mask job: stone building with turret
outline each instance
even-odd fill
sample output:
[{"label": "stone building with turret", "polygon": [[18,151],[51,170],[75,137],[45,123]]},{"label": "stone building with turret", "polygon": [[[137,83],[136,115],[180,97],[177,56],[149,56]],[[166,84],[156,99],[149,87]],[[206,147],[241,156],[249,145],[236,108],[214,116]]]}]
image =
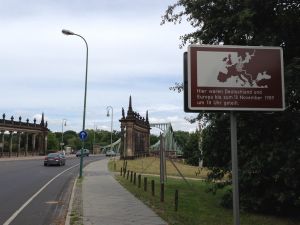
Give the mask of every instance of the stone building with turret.
[{"label": "stone building with turret", "polygon": [[146,118],[143,117],[138,113],[134,111],[133,112],[132,103],[131,95],[129,99],[129,104],[126,116],[125,113],[124,108],[122,108],[122,118],[119,120],[121,124],[121,142],[120,157],[124,159],[132,159],[140,156],[149,155],[150,135],[150,126],[148,116],[148,110],[146,113]]}]

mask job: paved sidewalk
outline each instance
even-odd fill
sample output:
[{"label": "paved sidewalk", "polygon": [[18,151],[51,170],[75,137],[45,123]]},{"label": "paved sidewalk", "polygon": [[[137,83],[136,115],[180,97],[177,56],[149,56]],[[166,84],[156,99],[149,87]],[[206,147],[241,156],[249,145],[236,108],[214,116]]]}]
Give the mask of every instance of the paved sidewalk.
[{"label": "paved sidewalk", "polygon": [[108,159],[104,159],[90,164],[84,168],[84,175],[82,191],[83,207],[83,219],[84,225],[167,225],[167,223],[158,216],[148,207],[126,190],[114,179],[112,174],[108,171],[107,167]]}]

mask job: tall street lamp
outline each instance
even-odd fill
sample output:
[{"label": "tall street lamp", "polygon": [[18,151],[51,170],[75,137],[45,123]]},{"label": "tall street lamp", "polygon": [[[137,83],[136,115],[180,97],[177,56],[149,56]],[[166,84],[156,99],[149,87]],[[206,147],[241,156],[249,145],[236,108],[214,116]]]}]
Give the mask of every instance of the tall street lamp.
[{"label": "tall street lamp", "polygon": [[[87,87],[87,83],[88,65],[88,45],[86,40],[80,35],[68,30],[64,29],[62,31],[63,34],[68,35],[74,35],[79,37],[85,42],[86,46],[86,64],[85,79],[85,83],[84,100],[83,118],[82,132],[83,131],[85,130],[85,123],[86,107],[86,103]],[[81,154],[80,161],[80,171],[79,175],[80,179],[82,177],[83,159],[84,139],[82,142]]]},{"label": "tall street lamp", "polygon": [[113,107],[111,106],[107,106],[106,111],[107,109],[107,117],[109,117],[110,116],[109,111],[110,108],[112,112],[111,119],[111,141],[110,150],[112,150],[112,139],[113,125]]},{"label": "tall street lamp", "polygon": [[63,138],[64,130],[63,132],[63,127],[66,126],[66,122],[67,120],[66,119],[62,119],[62,132],[61,145],[60,143],[61,147],[61,152],[63,150],[64,142]]}]

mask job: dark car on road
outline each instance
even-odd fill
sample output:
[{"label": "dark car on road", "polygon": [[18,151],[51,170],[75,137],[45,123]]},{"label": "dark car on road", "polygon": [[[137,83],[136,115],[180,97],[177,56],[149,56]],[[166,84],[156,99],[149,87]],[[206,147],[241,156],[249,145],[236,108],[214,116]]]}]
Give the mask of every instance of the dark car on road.
[{"label": "dark car on road", "polygon": [[47,155],[44,160],[44,166],[56,165],[60,166],[65,165],[66,160],[65,156],[61,153],[51,153]]},{"label": "dark car on road", "polygon": [[[87,149],[83,149],[83,156],[89,156],[89,150]],[[80,157],[81,155],[81,150],[78,150],[76,153],[76,157]]]}]

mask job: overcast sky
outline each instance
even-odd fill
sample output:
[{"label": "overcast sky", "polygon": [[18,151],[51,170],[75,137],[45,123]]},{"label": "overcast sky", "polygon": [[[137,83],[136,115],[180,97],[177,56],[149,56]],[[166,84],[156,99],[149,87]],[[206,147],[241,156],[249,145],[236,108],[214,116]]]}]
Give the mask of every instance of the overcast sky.
[{"label": "overcast sky", "polygon": [[10,118],[12,114],[16,118],[21,116],[24,122],[27,117],[32,121],[35,116],[40,122],[40,116],[43,111],[51,131],[61,131],[62,119],[67,119],[67,126],[65,130],[81,131],[82,127],[86,48],[83,40],[76,36],[66,36],[61,33],[63,27],[83,36],[87,40],[89,47],[86,129],[92,129],[96,126],[100,129],[110,130],[110,124],[111,118],[106,116],[106,106],[112,106],[114,110],[114,130],[120,130],[121,107],[127,111],[129,96],[132,96],[133,109],[144,116],[148,109],[150,122],[171,122],[174,130],[194,131],[197,124],[190,124],[184,118],[196,115],[183,113],[183,95],[168,89],[176,82],[182,82],[183,71],[182,58],[183,53],[187,48],[179,49],[179,36],[189,32],[193,29],[186,23],[178,25],[169,24],[160,26],[161,18],[169,4],[173,4],[176,0],[45,0],[0,0],[0,17],[1,37],[0,46],[1,102],[0,110]]}]

